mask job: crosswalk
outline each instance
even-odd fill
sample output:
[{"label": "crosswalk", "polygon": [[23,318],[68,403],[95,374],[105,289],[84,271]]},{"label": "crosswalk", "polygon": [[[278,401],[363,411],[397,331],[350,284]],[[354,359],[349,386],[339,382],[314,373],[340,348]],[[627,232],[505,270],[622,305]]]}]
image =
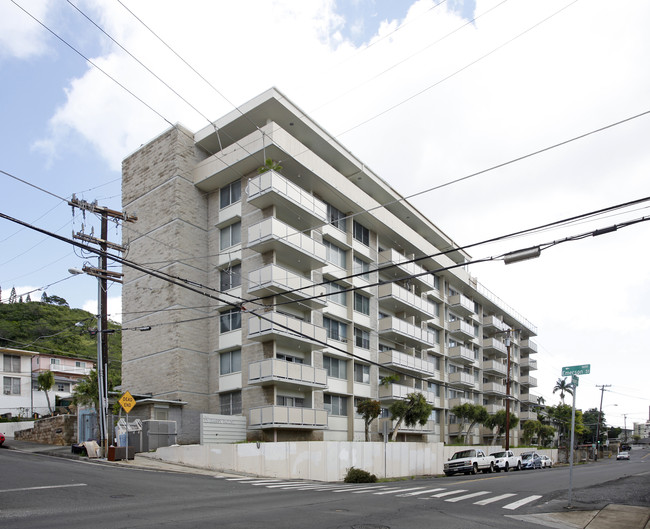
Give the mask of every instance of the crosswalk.
[{"label": "crosswalk", "polygon": [[425,486],[411,487],[404,484],[342,484],[322,483],[303,481],[286,481],[278,479],[268,479],[245,477],[223,477],[228,481],[244,483],[253,486],[261,486],[271,489],[298,491],[319,491],[335,493],[387,495],[393,495],[397,497],[411,497],[422,500],[438,500],[453,503],[458,503],[467,501],[475,505],[484,506],[500,502],[508,502],[500,506],[504,509],[512,511],[540,499],[542,495],[532,495],[520,497],[515,493],[507,493],[495,495],[490,491],[477,491],[471,492],[465,489],[450,489],[446,487],[429,488]]}]

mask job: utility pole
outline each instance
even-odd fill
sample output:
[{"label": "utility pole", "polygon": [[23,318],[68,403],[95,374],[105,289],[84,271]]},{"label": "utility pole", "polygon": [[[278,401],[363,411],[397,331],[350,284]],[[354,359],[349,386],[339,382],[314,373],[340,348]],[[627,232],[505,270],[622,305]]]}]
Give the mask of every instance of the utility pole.
[{"label": "utility pole", "polygon": [[507,359],[506,393],[506,417],[505,432],[506,436],[505,445],[505,450],[510,450],[510,388],[511,356],[511,342],[510,331],[507,331],[506,337]]},{"label": "utility pole", "polygon": [[624,414],[624,441],[627,445],[627,435],[626,420],[627,414]]},{"label": "utility pole", "polygon": [[595,461],[599,460],[598,459],[598,446],[599,442],[600,428],[602,417],[602,410],[603,398],[604,392],[606,387],[611,387],[611,385],[603,385],[599,386],[595,386],[601,388],[601,395],[600,406],[597,425],[596,440]]},{"label": "utility pole", "polygon": [[106,336],[108,329],[107,298],[108,280],[122,284],[121,278],[124,274],[109,271],[107,255],[108,248],[124,253],[125,248],[108,240],[108,221],[109,217],[117,221],[136,222],[138,217],[97,205],[96,201],[91,203],[78,199],[73,195],[72,199],[68,202],[71,206],[100,215],[101,221],[100,238],[95,238],[93,232],[89,235],[83,232],[73,233],[73,238],[82,240],[88,243],[100,245],[100,254],[98,260],[98,268],[83,266],[83,272],[98,278],[98,328],[97,367],[99,402],[100,445],[104,451],[105,456],[108,452],[108,440],[109,432],[107,419],[108,399],[108,340]]}]

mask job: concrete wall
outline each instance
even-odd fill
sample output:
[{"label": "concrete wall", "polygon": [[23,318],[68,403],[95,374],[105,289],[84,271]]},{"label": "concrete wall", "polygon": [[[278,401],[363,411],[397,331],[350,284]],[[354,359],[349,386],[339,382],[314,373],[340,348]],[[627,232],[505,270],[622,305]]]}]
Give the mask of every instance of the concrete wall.
[{"label": "concrete wall", "polygon": [[14,432],[14,439],[38,442],[62,446],[71,445],[77,441],[77,419],[76,415],[61,415],[53,417],[39,420],[33,423],[33,428]]},{"label": "concrete wall", "polygon": [[13,438],[16,431],[18,431],[32,428],[34,425],[34,421],[23,421],[19,422],[12,422],[0,423],[0,433],[4,434],[6,438]]},{"label": "concrete wall", "polygon": [[[294,442],[190,445],[158,448],[154,456],[162,460],[211,470],[285,479],[305,479],[319,481],[342,481],[348,469],[353,466],[375,474],[379,479],[443,474],[443,464],[454,452],[468,448],[479,448],[493,452],[498,451],[500,447],[470,447],[446,446],[441,443],[398,443],[329,441],[325,442]],[[548,455],[555,461],[557,457],[557,450],[538,450],[538,453]],[[526,449],[515,449],[514,452],[522,452]]]}]

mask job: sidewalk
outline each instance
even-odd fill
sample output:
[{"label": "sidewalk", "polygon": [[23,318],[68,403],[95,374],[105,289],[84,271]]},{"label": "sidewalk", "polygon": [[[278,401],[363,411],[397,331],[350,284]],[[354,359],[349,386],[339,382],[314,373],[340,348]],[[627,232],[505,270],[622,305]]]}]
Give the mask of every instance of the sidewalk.
[{"label": "sidewalk", "polygon": [[[556,529],[650,529],[650,507],[643,507],[626,505],[610,504],[599,510],[569,510],[539,514],[523,515],[506,515],[509,518]],[[84,456],[72,454],[70,446],[59,446],[7,439],[3,448],[7,449],[52,456],[85,461],[98,464],[111,465],[154,471],[175,472],[223,477],[234,475],[221,472],[162,461],[149,453],[142,453],[136,454],[134,460],[110,461],[103,459],[90,459]]]}]

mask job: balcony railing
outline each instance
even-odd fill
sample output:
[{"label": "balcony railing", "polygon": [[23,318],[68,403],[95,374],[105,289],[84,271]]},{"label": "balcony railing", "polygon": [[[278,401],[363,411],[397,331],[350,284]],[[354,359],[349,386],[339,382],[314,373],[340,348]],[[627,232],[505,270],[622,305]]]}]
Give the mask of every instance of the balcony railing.
[{"label": "balcony railing", "polygon": [[448,355],[450,359],[463,363],[467,364],[471,364],[475,362],[475,356],[474,351],[462,345],[451,347],[448,350]]},{"label": "balcony railing", "polygon": [[322,267],[326,260],[326,250],[323,244],[316,241],[304,233],[298,231],[276,218],[270,217],[248,228],[248,247],[261,253],[272,250],[281,251],[282,258],[294,264],[297,268],[308,269]]},{"label": "balcony railing", "polygon": [[406,312],[415,312],[426,319],[432,319],[437,317],[436,310],[436,305],[426,299],[411,292],[406,289],[401,287],[394,283],[387,283],[379,286],[378,293],[380,303],[384,300],[388,299],[392,303],[396,304],[398,310],[403,310]]},{"label": "balcony railing", "polygon": [[435,393],[427,390],[419,389],[398,384],[392,383],[393,384],[379,386],[379,396],[380,400],[403,400],[407,399],[410,393],[421,393],[427,402],[435,407],[440,407],[440,400]]},{"label": "balcony railing", "polygon": [[505,376],[507,372],[507,365],[497,360],[489,360],[487,361],[483,361],[482,369],[487,373],[498,374]]},{"label": "balcony railing", "polygon": [[324,286],[314,286],[314,282],[307,278],[285,269],[277,265],[272,264],[249,273],[248,293],[253,295],[260,296],[279,294],[281,293],[292,299],[298,300],[309,305],[310,307],[315,308],[321,307],[327,304],[326,297],[316,298],[313,297],[325,294],[325,290]]},{"label": "balcony railing", "polygon": [[326,410],[322,409],[278,406],[263,406],[265,407],[254,408],[249,411],[249,427],[253,429],[280,428],[305,429],[326,429],[328,415]]},{"label": "balcony railing", "polygon": [[537,368],[537,360],[529,358],[530,357],[522,357],[521,360],[521,367],[523,367],[527,368],[531,370],[536,370]]},{"label": "balcony railing", "polygon": [[[413,426],[406,426],[404,422],[402,424],[399,429],[398,434],[401,433],[440,434],[440,426],[433,421],[428,421],[423,425],[417,424]],[[388,421],[388,430],[391,434],[398,421],[391,421],[390,418],[379,419],[379,431],[383,432],[383,423]]]},{"label": "balcony railing", "polygon": [[435,364],[424,359],[416,357],[412,355],[398,351],[392,350],[379,352],[379,363],[385,366],[398,367],[404,370],[408,370],[417,374],[423,374],[432,378],[440,379],[440,372],[436,369]]},{"label": "balcony railing", "polygon": [[[248,339],[258,341],[265,341],[271,339],[275,340],[279,345],[294,345],[298,342],[308,345],[311,349],[323,348],[327,337],[325,328],[315,325],[278,312],[269,312],[263,314],[263,318],[255,315],[251,315],[248,321]],[[311,340],[317,340],[317,343]]]},{"label": "balcony railing", "polygon": [[[248,202],[262,209],[271,205],[279,205],[278,210],[291,212],[291,222],[296,223],[302,227],[315,227],[325,224],[327,220],[327,205],[305,190],[274,171],[268,171],[249,180],[247,189],[248,193]],[[300,211],[300,215],[295,214],[296,210]]]},{"label": "balcony railing", "polygon": [[426,273],[427,271],[416,263],[408,262],[408,258],[391,248],[383,251],[379,253],[379,268],[381,269],[391,264],[396,265],[396,268],[408,275],[413,276],[411,281],[416,281],[422,284],[425,290],[435,289],[435,284],[432,275]]},{"label": "balcony railing", "polygon": [[491,394],[504,395],[506,394],[506,386],[503,384],[495,382],[488,382],[483,384],[483,392],[487,394]]},{"label": "balcony railing", "polygon": [[519,400],[524,404],[528,404],[528,405],[532,404],[536,405],[538,404],[537,400],[539,396],[529,393],[521,393],[519,397]]},{"label": "balcony railing", "polygon": [[379,320],[379,331],[380,335],[391,336],[397,337],[399,342],[407,342],[407,345],[419,347],[423,345],[433,349],[440,349],[435,334],[425,329],[418,327],[398,318],[392,317],[386,317]]},{"label": "balcony railing", "polygon": [[482,342],[483,350],[495,352],[503,356],[507,356],[507,350],[506,345],[502,342],[494,338],[484,338]]},{"label": "balcony railing", "polygon": [[73,366],[61,364],[49,364],[40,366],[32,372],[41,372],[49,370],[56,374],[57,373],[71,374],[83,376],[88,376],[93,368],[92,366],[82,367]]},{"label": "balcony railing", "polygon": [[465,316],[473,315],[475,313],[474,308],[474,302],[467,297],[461,294],[457,294],[449,297],[449,308],[456,313]]},{"label": "balcony railing", "polygon": [[482,322],[484,327],[488,330],[494,330],[500,332],[506,331],[509,327],[508,325],[493,315],[484,316]]},{"label": "balcony railing", "polygon": [[520,384],[524,386],[535,387],[537,386],[537,379],[534,377],[527,375],[525,376],[521,376],[520,379]]},{"label": "balcony railing", "polygon": [[274,358],[270,358],[262,361],[249,364],[249,384],[272,384],[279,382],[295,385],[313,387],[325,388],[327,385],[327,373],[325,369],[299,363],[282,360]]},{"label": "balcony railing", "polygon": [[525,339],[527,340],[522,340],[520,343],[520,347],[523,352],[528,352],[529,354],[538,352],[538,348],[537,344],[533,341],[529,339]]},{"label": "balcony railing", "polygon": [[476,386],[476,381],[473,375],[471,374],[460,371],[449,374],[448,380],[449,384],[456,386],[460,386],[468,388],[472,388]]},{"label": "balcony railing", "polygon": [[448,400],[448,405],[449,409],[453,408],[460,405],[467,404],[475,404],[473,400],[468,398],[462,397],[456,397]]},{"label": "balcony railing", "polygon": [[462,320],[455,320],[447,324],[447,328],[448,332],[454,336],[459,336],[465,339],[475,339],[475,331],[473,325],[469,324]]}]

